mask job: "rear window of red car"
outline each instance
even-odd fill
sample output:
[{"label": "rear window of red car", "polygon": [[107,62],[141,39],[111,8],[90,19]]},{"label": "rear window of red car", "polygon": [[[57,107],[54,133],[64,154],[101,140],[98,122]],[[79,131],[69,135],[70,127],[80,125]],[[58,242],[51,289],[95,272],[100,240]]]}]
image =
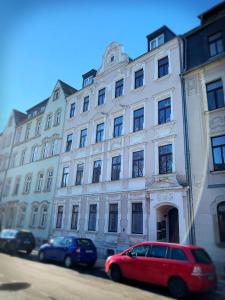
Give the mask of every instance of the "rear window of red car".
[{"label": "rear window of red car", "polygon": [[211,264],[212,262],[211,258],[210,257],[207,252],[203,249],[195,249],[190,251],[192,252],[192,253],[194,257],[196,262],[198,263],[205,264]]}]

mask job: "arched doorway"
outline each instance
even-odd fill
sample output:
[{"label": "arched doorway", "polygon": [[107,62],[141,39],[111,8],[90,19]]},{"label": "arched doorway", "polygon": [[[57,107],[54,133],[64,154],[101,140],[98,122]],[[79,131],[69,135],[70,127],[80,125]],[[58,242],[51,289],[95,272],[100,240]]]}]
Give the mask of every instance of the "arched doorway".
[{"label": "arched doorway", "polygon": [[179,213],[177,208],[171,205],[161,205],[157,210],[157,239],[158,241],[162,241],[174,243],[179,243]]}]

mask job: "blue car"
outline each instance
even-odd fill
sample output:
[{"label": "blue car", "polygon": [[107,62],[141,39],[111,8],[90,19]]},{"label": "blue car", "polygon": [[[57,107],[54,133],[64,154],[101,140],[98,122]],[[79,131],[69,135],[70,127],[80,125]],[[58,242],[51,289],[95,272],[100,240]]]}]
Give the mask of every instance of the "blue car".
[{"label": "blue car", "polygon": [[68,268],[72,267],[74,263],[80,263],[85,264],[89,267],[93,267],[97,259],[97,254],[96,247],[90,239],[73,237],[71,236],[59,236],[51,239],[49,243],[41,246],[38,253],[39,261],[43,262],[47,260],[51,260],[64,263],[64,265]]}]

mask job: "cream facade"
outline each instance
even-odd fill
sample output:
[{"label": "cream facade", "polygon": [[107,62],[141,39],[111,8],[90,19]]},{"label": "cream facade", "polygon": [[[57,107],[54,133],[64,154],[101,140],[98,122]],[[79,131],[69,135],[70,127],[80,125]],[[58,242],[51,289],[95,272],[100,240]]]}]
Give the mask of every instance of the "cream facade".
[{"label": "cream facade", "polygon": [[[175,37],[159,47],[133,60],[125,54],[121,45],[117,43],[111,43],[107,48],[103,56],[102,65],[97,72],[92,84],[86,86],[67,98],[67,103],[62,148],[60,159],[53,213],[52,235],[69,234],[91,238],[97,246],[100,255],[104,256],[113,252],[117,252],[134,243],[146,240],[158,240],[185,243],[189,242],[188,233],[187,205],[188,206],[185,169],[183,134],[181,84],[180,82],[179,39]],[[167,60],[168,72],[159,78],[159,64]],[[168,110],[161,113],[160,108],[164,103]],[[87,107],[87,98],[90,102]]]},{"label": "cream facade", "polygon": [[9,164],[2,193],[1,210],[4,217],[2,220],[2,228],[30,229],[33,233],[38,243],[48,239],[50,230],[53,201],[58,164],[63,131],[64,118],[66,103],[65,97],[76,90],[59,80],[56,85],[50,97],[27,110],[27,113],[22,116],[16,127],[13,143],[10,155]]}]

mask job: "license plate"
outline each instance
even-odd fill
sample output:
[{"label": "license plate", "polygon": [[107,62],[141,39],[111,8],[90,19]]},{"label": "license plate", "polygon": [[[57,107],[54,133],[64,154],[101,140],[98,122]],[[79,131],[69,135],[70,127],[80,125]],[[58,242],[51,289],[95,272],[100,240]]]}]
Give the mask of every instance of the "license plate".
[{"label": "license plate", "polygon": [[86,253],[93,253],[93,250],[86,250]]},{"label": "license plate", "polygon": [[208,278],[209,281],[212,281],[214,279],[214,275],[209,275]]},{"label": "license plate", "polygon": [[24,244],[30,244],[30,241],[24,241]]}]

